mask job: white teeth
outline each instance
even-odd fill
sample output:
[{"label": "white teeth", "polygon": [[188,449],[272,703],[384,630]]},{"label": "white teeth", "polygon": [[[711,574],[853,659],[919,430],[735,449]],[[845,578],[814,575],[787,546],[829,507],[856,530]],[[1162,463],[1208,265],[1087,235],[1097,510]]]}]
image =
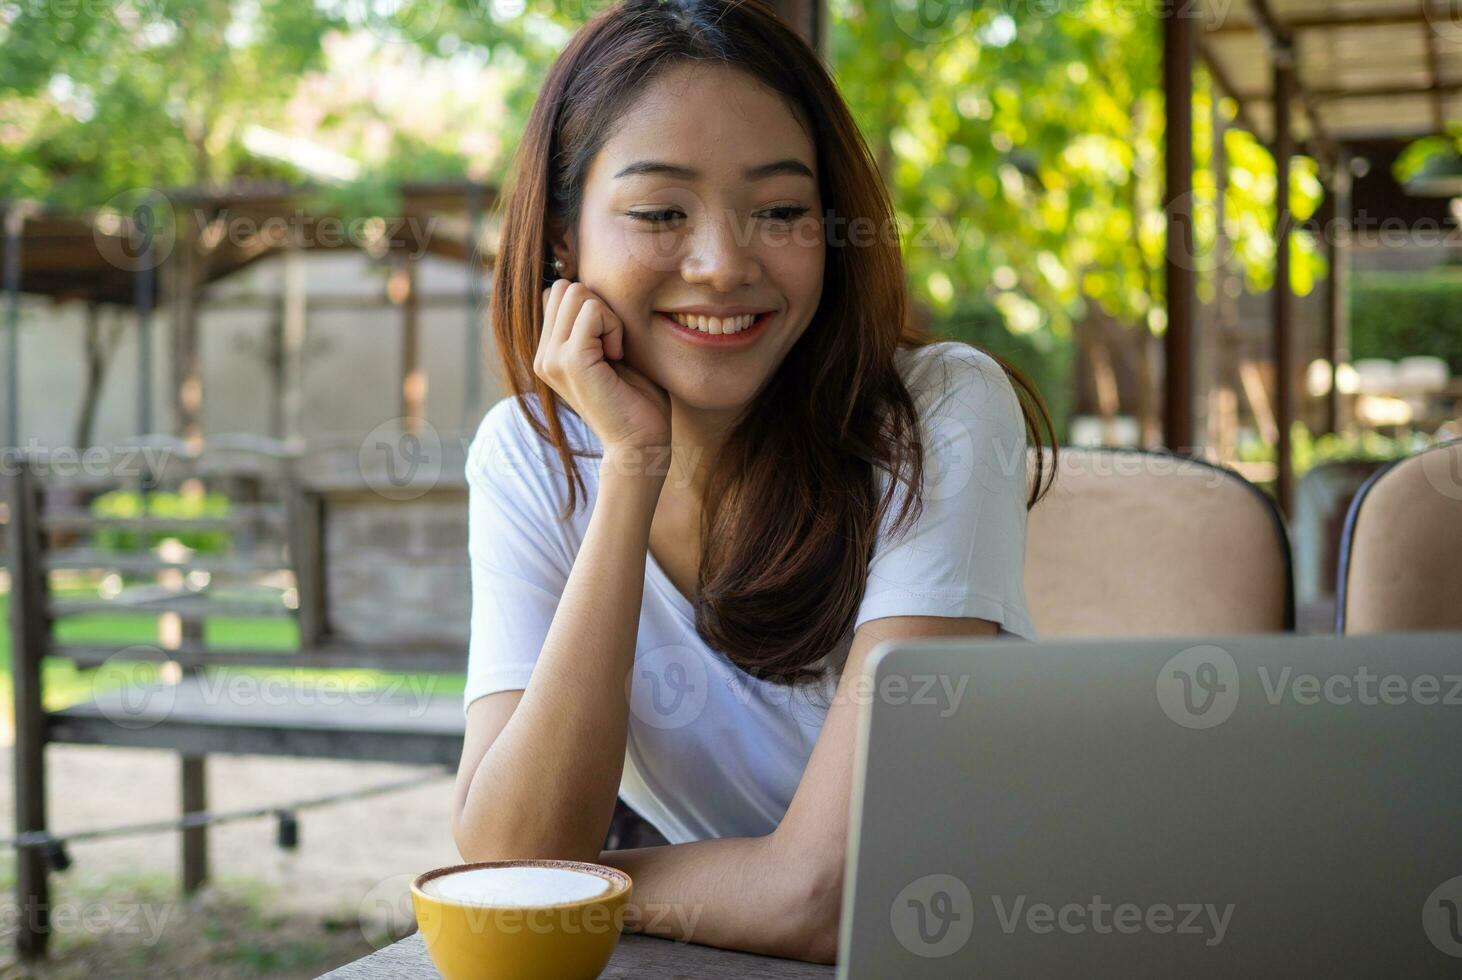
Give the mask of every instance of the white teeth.
[{"label": "white teeth", "polygon": [[696,315],[686,315],[670,312],[669,316],[681,325],[714,335],[738,333],[752,325],[756,319],[756,315],[746,315],[725,319]]}]

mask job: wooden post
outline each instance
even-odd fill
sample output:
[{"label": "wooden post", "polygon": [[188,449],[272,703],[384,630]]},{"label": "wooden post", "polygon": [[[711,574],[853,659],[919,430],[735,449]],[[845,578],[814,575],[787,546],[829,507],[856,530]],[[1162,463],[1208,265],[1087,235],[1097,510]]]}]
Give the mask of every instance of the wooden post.
[{"label": "wooden post", "polygon": [[283,259],[284,281],[282,308],[282,325],[279,349],[283,420],[282,431],[285,440],[303,436],[304,367],[303,363],[307,326],[307,297],[304,261],[299,244],[292,242],[286,246]]},{"label": "wooden post", "polygon": [[[10,624],[14,716],[15,832],[46,831],[46,783],[44,763],[46,725],[41,686],[41,667],[48,640],[49,627],[46,621],[46,578],[41,562],[42,539],[39,527],[39,489],[28,459],[18,454],[5,461],[4,486],[9,509],[8,540],[11,579]],[[17,901],[21,914],[16,937],[17,954],[23,961],[44,958],[50,931],[48,871],[43,850],[30,847],[16,849]]]},{"label": "wooden post", "polygon": [[174,261],[170,264],[173,275],[173,392],[176,434],[194,448],[201,441],[202,429],[201,417],[203,393],[197,341],[197,302],[201,268],[199,214],[181,220]]},{"label": "wooden post", "polygon": [[1286,518],[1291,515],[1293,495],[1293,464],[1290,428],[1294,418],[1293,387],[1292,297],[1290,278],[1290,236],[1289,173],[1294,144],[1291,122],[1291,104],[1296,90],[1293,45],[1284,43],[1274,47],[1273,94],[1274,134],[1273,154],[1276,168],[1275,230],[1275,272],[1271,295],[1272,305],[1277,464],[1275,495],[1279,509]]},{"label": "wooden post", "polygon": [[138,435],[151,433],[153,428],[153,382],[152,315],[155,304],[156,281],[155,254],[150,233],[143,244],[141,263],[134,276],[134,302],[136,313],[138,340],[137,416],[136,426]]},{"label": "wooden post", "polygon": [[[208,854],[207,825],[183,828],[181,841],[182,889],[184,895],[194,894],[208,879]],[[181,809],[183,814],[207,810],[206,777],[206,756],[179,753]]]},{"label": "wooden post", "polygon": [[390,297],[401,309],[401,403],[402,431],[407,432],[418,432],[425,415],[427,380],[420,363],[419,298],[416,286],[416,262],[407,255],[403,248],[402,252],[392,252],[394,265]]},{"label": "wooden post", "polygon": [[12,202],[3,213],[4,254],[3,277],[6,300],[5,320],[7,333],[6,419],[7,425],[5,446],[18,447],[20,438],[19,425],[20,402],[19,339],[22,234],[25,212],[19,204]]},{"label": "wooden post", "polygon": [[1349,360],[1349,286],[1351,183],[1349,155],[1343,147],[1338,152],[1334,171],[1327,192],[1331,197],[1330,222],[1323,230],[1329,273],[1325,282],[1324,329],[1325,355],[1330,367],[1330,383],[1325,404],[1324,429],[1330,433],[1341,432],[1345,425],[1342,415],[1342,399],[1338,387],[1338,368]]},{"label": "wooden post", "polygon": [[1196,304],[1196,253],[1193,220],[1192,86],[1196,44],[1196,20],[1179,8],[1170,8],[1163,18],[1163,78],[1166,126],[1164,209],[1166,221],[1165,278],[1167,321],[1164,337],[1163,441],[1166,448],[1184,454],[1193,448],[1193,384],[1194,366],[1193,323]]},{"label": "wooden post", "polygon": [[1207,428],[1209,458],[1224,463],[1232,462],[1236,453],[1238,391],[1240,384],[1235,325],[1238,319],[1238,295],[1242,287],[1230,264],[1231,243],[1226,232],[1226,192],[1228,185],[1228,167],[1224,135],[1228,127],[1216,97],[1213,101],[1214,144],[1212,158],[1215,188],[1215,241],[1214,298],[1204,384],[1210,411]]},{"label": "wooden post", "polygon": [[827,60],[826,0],[770,0],[770,5],[781,20],[789,25],[811,45],[823,61]]},{"label": "wooden post", "polygon": [[288,495],[288,536],[291,562],[296,583],[299,641],[301,651],[313,651],[326,639],[327,625],[324,591],[323,502],[321,495],[304,488],[292,475]]},{"label": "wooden post", "polygon": [[482,408],[481,385],[485,307],[483,300],[483,263],[481,251],[481,239],[483,228],[483,186],[474,181],[467,190],[467,210],[468,236],[466,252],[466,270],[468,279],[466,294],[467,313],[466,322],[462,431],[473,433],[481,419]]}]

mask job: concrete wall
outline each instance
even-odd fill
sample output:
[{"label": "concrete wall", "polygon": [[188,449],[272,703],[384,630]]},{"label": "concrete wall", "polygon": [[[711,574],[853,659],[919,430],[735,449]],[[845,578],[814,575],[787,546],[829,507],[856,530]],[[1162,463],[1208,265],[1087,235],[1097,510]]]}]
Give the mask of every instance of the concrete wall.
[{"label": "concrete wall", "polygon": [[[303,372],[302,434],[308,441],[357,439],[400,414],[401,313],[384,302],[385,270],[358,252],[304,253],[308,297],[380,298],[379,309],[309,310]],[[266,356],[283,286],[283,260],[268,260],[212,287],[203,303],[200,335],[205,433],[246,432],[269,434],[273,392]],[[426,255],[418,266],[417,289],[424,302],[420,310],[421,361],[428,378],[426,417],[445,439],[471,430],[498,395],[485,316],[477,338],[481,368],[481,396],[476,405],[464,404],[466,365],[471,352],[465,266]],[[73,444],[84,390],[85,309],[78,303],[56,305],[39,297],[24,297],[20,329],[20,442],[51,449]],[[127,311],[125,333],[108,370],[92,435],[97,443],[137,434],[138,368],[135,318]],[[153,318],[153,430],[172,431],[170,325],[166,308]],[[0,440],[4,440],[7,420],[0,418]]]}]

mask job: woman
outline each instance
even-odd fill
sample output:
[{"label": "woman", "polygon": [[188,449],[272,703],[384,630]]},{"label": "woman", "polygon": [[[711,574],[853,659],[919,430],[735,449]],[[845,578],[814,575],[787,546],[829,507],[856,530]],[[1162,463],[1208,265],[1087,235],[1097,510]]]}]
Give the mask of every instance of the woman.
[{"label": "woman", "polygon": [[[472,619],[463,750],[452,827],[464,860],[550,857],[609,862],[635,878],[636,929],[699,943],[822,962],[835,959],[860,665],[877,642],[908,637],[1032,635],[1021,582],[1026,510],[1039,496],[1042,466],[1030,481],[1025,452],[1051,424],[1031,386],[985,352],[911,331],[894,215],[871,155],[817,55],[758,0],[626,0],[588,21],[557,60],[534,107],[514,164],[490,314],[510,396],[487,412],[469,453]],[[666,835],[669,845],[600,853],[618,794]]]}]

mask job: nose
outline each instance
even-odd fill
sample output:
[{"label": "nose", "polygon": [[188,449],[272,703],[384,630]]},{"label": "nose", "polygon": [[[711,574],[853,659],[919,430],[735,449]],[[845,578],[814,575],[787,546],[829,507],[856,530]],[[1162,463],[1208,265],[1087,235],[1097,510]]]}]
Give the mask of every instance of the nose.
[{"label": "nose", "polygon": [[732,293],[744,286],[756,284],[762,276],[761,262],[757,256],[752,226],[739,223],[735,210],[723,208],[719,214],[709,211],[695,234],[693,244],[682,261],[681,272],[686,282],[706,285],[720,293]]}]

